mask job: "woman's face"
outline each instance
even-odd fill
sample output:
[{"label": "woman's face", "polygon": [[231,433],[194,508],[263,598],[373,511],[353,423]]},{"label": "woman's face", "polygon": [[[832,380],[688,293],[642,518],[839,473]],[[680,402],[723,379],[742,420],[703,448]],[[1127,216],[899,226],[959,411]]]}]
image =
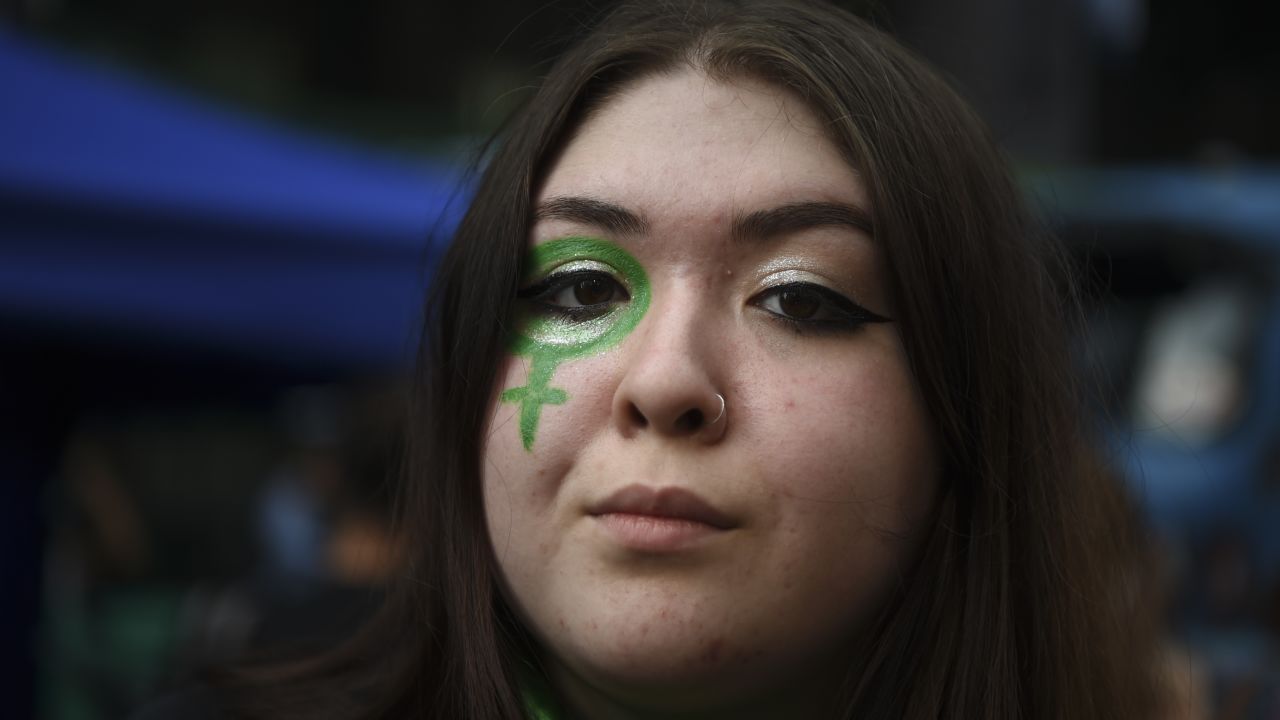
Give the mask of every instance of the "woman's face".
[{"label": "woman's face", "polygon": [[499,377],[486,441],[483,484],[489,533],[509,599],[543,645],[561,693],[591,716],[625,715],[627,710],[762,710],[830,696],[864,631],[913,564],[934,500],[940,470],[936,442],[901,345],[880,250],[867,228],[871,210],[863,182],[821,131],[818,119],[792,94],[755,80],[721,82],[691,70],[640,80],[591,116],[555,161],[537,199],[529,267],[517,305],[521,337]]}]

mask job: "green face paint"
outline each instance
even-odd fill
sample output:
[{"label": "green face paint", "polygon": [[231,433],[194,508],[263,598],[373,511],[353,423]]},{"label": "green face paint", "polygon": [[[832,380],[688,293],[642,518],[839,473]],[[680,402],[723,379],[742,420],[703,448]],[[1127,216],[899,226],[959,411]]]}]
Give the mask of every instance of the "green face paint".
[{"label": "green face paint", "polygon": [[570,236],[533,247],[526,261],[525,281],[535,281],[547,277],[556,271],[569,272],[578,264],[594,267],[605,266],[615,273],[630,295],[629,301],[608,309],[601,315],[587,319],[575,319],[569,313],[558,314],[548,308],[521,307],[518,319],[519,334],[512,340],[512,354],[529,358],[532,363],[526,385],[505,390],[500,401],[520,405],[520,434],[525,450],[531,450],[543,404],[564,404],[568,397],[562,389],[549,387],[551,376],[560,362],[600,353],[616,345],[634,329],[649,307],[650,289],[647,276],[639,263],[623,249],[605,240]]}]

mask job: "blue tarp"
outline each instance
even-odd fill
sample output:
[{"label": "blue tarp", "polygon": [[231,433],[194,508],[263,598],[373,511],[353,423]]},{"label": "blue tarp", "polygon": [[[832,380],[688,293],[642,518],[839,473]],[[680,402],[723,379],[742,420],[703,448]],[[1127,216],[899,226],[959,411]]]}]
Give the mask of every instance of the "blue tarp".
[{"label": "blue tarp", "polygon": [[198,351],[203,348],[296,364],[359,369],[399,366],[407,360],[423,291],[432,265],[465,204],[456,170],[364,152],[245,117],[48,48],[0,27],[0,319],[121,343],[157,343]]},{"label": "blue tarp", "polygon": [[[58,373],[33,379],[48,347],[84,356],[142,357],[235,359],[238,368],[270,369],[272,377],[318,377],[402,368],[411,357],[422,294],[442,246],[466,201],[457,195],[458,172],[364,152],[253,120],[54,50],[0,27],[0,365],[11,374],[0,378],[0,501],[2,614],[10,621],[0,656],[13,686],[3,686],[15,717],[34,715],[34,647],[43,528],[39,506],[57,455],[58,419],[37,423],[66,390]],[[132,383],[146,382],[157,366],[153,361]],[[21,354],[18,371],[4,363]]]}]

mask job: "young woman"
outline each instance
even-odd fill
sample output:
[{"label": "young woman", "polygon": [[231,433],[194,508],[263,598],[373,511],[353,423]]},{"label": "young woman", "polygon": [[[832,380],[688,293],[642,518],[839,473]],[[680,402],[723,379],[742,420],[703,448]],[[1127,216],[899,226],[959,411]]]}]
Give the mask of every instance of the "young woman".
[{"label": "young woman", "polygon": [[350,647],[303,667],[255,676],[258,688],[228,694],[235,706],[269,717],[598,718],[1144,718],[1154,714],[1155,611],[1142,607],[1140,546],[1117,489],[1090,458],[1066,341],[1073,306],[1060,255],[1029,219],[1009,172],[980,122],[937,76],[886,36],[840,10],[816,2],[641,2],[615,11],[554,66],[538,93],[505,129],[431,292],[398,518],[410,559],[384,613]]}]

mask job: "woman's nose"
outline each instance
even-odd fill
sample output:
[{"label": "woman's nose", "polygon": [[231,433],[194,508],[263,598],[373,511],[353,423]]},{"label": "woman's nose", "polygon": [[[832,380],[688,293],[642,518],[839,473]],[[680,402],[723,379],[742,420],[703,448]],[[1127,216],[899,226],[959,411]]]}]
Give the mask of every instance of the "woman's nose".
[{"label": "woman's nose", "polygon": [[728,405],[730,398],[724,394],[722,365],[726,360],[713,317],[696,311],[700,303],[690,301],[678,308],[656,301],[636,330],[625,356],[625,373],[616,391],[612,410],[615,421],[625,438],[648,433],[671,438],[686,438],[709,443],[717,442],[724,437],[729,418]]}]

